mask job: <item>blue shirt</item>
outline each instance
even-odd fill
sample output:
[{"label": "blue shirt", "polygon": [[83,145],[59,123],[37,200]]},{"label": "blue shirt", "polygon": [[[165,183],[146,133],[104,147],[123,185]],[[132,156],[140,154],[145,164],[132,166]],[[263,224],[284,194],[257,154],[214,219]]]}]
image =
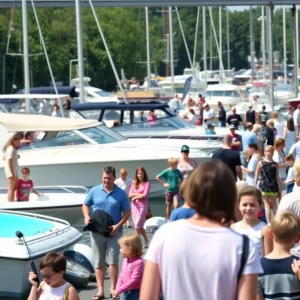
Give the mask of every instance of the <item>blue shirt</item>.
[{"label": "blue shirt", "polygon": [[253,143],[256,144],[258,143],[258,139],[255,133],[252,132],[248,130],[247,130],[242,133],[242,144],[243,150],[247,150],[249,144]]},{"label": "blue shirt", "polygon": [[170,218],[170,221],[174,221],[182,219],[186,219],[190,218],[195,215],[195,210],[191,208],[181,207],[172,211]]},{"label": "blue shirt", "polygon": [[119,223],[122,218],[122,213],[131,209],[127,195],[125,191],[115,185],[112,191],[108,193],[104,190],[103,184],[93,187],[89,192],[86,199],[85,198],[84,204],[89,207],[92,207],[93,212],[99,209],[103,210],[111,216],[115,224]]}]

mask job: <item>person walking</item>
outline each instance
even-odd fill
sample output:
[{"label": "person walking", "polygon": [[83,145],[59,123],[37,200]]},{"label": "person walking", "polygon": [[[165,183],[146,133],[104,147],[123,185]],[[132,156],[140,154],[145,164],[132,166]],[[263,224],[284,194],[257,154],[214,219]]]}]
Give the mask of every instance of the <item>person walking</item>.
[{"label": "person walking", "polygon": [[132,183],[129,193],[129,197],[131,202],[131,206],[132,218],[134,225],[135,230],[137,235],[142,235],[145,241],[144,248],[148,248],[149,243],[145,229],[143,228],[149,208],[148,203],[148,195],[150,191],[150,182],[147,175],[146,170],[142,167],[138,167],[136,170],[134,180]]},{"label": "person walking", "polygon": [[234,125],[232,123],[229,127],[230,131],[230,134],[232,138],[232,149],[240,155],[241,148],[242,142],[241,135],[240,135],[236,133],[236,129]]},{"label": "person walking", "polygon": [[236,109],[234,106],[231,110],[231,114],[227,117],[226,123],[227,121],[227,126],[230,126],[232,124],[237,128],[241,125],[243,124],[242,119],[240,115],[236,113]]},{"label": "person walking", "polygon": [[266,124],[268,120],[268,113],[264,110],[266,110],[266,106],[263,105],[262,108],[261,112],[258,113],[258,114],[260,117],[261,123],[265,125],[266,125]]},{"label": "person walking", "polygon": [[273,146],[266,146],[264,152],[265,156],[263,160],[258,163],[257,166],[255,175],[254,186],[257,186],[258,180],[260,181],[259,187],[262,192],[266,218],[268,225],[271,221],[271,208],[275,216],[277,209],[276,198],[281,199],[281,188],[279,174],[279,167],[277,163],[273,160],[274,150]]},{"label": "person walking", "polygon": [[177,167],[180,171],[183,176],[183,179],[187,179],[196,167],[197,168],[197,161],[189,157],[189,153],[190,151],[189,146],[185,145],[184,144],[181,148],[181,158],[179,158]]},{"label": "person walking", "polygon": [[283,153],[283,149],[285,148],[285,140],[281,138],[280,138],[276,140],[274,148],[275,148],[273,159],[277,164],[278,162],[279,170],[279,174],[281,189],[283,190],[284,181],[285,181],[287,173],[286,170],[288,165],[286,161],[285,163],[285,157]]},{"label": "person walking", "polygon": [[95,272],[98,290],[97,294],[92,298],[95,300],[105,299],[104,290],[105,266],[107,261],[109,268],[111,293],[115,292],[118,275],[119,252],[120,250],[118,242],[119,239],[122,235],[123,226],[129,218],[131,214],[131,211],[129,201],[126,192],[114,184],[116,177],[116,173],[114,167],[108,166],[102,170],[102,184],[94,187],[90,190],[86,198],[82,207],[83,214],[86,226],[91,223],[91,219],[89,215],[90,207],[93,209],[93,213],[98,212],[110,216],[113,221],[114,225],[111,226],[110,236],[105,236],[97,232],[91,232],[91,245],[93,253]]},{"label": "person walking", "polygon": [[219,127],[226,127],[226,112],[221,102],[218,102],[218,112],[217,117],[219,121]]},{"label": "person walking", "polygon": [[296,132],[296,134],[297,138],[299,134],[300,122],[300,104],[298,104],[297,109],[294,111],[293,116],[294,124]]},{"label": "person walking", "polygon": [[226,135],[223,139],[223,147],[218,149],[214,152],[212,156],[212,160],[217,160],[215,159],[222,161],[231,171],[236,181],[237,181],[237,176],[241,181],[242,179],[242,175],[241,162],[239,154],[232,150],[232,139],[231,135]]},{"label": "person walking", "polygon": [[245,114],[244,119],[245,123],[249,122],[253,124],[257,123],[256,122],[256,112],[252,109],[252,105],[250,103],[248,106],[248,109]]},{"label": "person walking", "polygon": [[272,116],[271,120],[272,119],[274,123],[274,126],[277,132],[276,139],[281,138],[283,138],[284,134],[285,123],[282,121],[280,121],[278,114],[275,110],[273,113],[272,111]]},{"label": "person walking", "polygon": [[251,158],[248,164],[247,168],[243,166],[242,165],[242,170],[247,173],[246,180],[247,184],[250,186],[255,186],[254,183],[255,177],[255,173],[257,166],[258,162],[261,161],[261,157],[260,153],[256,144],[253,143],[248,145],[248,151],[249,155]]},{"label": "person walking", "polygon": [[296,132],[294,124],[293,118],[288,118],[286,125],[286,126],[284,129],[284,134],[283,139],[285,140],[285,144],[284,153],[287,155],[289,152],[292,146],[292,145],[296,143]]},{"label": "person walking", "polygon": [[[233,221],[237,200],[237,191],[235,185],[235,179],[228,167],[220,161],[211,161],[202,165],[195,170],[187,182],[186,199],[188,205],[196,211],[195,215],[191,218],[168,223],[160,227],[154,236],[145,257],[146,261],[139,300],[158,300],[161,290],[165,299],[230,300],[254,300],[256,295],[258,274],[263,272],[255,245],[246,237],[234,232],[225,225]],[[248,256],[243,250],[243,245],[247,250]]]},{"label": "person walking", "polygon": [[8,199],[10,202],[14,201],[14,194],[17,188],[18,184],[18,172],[19,170],[17,149],[19,148],[22,136],[17,134],[18,135],[16,135],[10,139],[6,146],[5,157],[4,156],[5,161],[5,165],[4,169],[6,177],[8,181],[8,191],[7,195]]}]

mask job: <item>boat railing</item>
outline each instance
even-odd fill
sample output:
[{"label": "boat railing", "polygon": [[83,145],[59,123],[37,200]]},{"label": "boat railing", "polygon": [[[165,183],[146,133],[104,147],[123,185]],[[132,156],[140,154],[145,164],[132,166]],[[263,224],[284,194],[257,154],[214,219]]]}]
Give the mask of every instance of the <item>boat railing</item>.
[{"label": "boat railing", "polygon": [[[56,185],[52,186],[35,186],[33,187],[37,190],[62,190],[68,193],[74,194],[75,196],[76,192],[73,190],[80,190],[84,192],[86,194],[88,193],[88,189],[87,188],[83,186],[63,185]],[[7,191],[7,188],[2,188],[1,186],[0,191]]]},{"label": "boat railing", "polygon": [[[200,140],[208,142],[212,144],[214,144],[215,141],[217,143],[222,142],[222,141],[224,137],[220,135],[208,135],[202,134],[204,135],[192,136],[188,137],[190,138],[185,138],[185,140]],[[169,136],[164,136],[163,139],[180,139],[180,136],[174,135],[167,135]],[[150,139],[153,138],[160,138],[155,135],[149,135],[146,137],[144,137]]]}]

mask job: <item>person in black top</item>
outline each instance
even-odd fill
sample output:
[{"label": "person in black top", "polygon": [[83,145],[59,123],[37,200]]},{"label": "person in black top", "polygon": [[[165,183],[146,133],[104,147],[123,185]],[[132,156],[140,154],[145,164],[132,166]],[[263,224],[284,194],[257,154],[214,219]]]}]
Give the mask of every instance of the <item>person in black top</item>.
[{"label": "person in black top", "polygon": [[252,111],[252,105],[250,104],[249,103],[248,108],[249,108],[247,112],[246,110],[244,121],[245,119],[245,123],[249,122],[253,124],[257,123],[256,122],[256,113],[253,109]]},{"label": "person in black top", "polygon": [[218,113],[219,127],[226,127],[226,112],[221,102],[218,102]]},{"label": "person in black top", "polygon": [[259,112],[259,114],[261,121],[262,124],[266,125],[266,123],[268,119],[268,113],[264,110],[266,110],[266,107],[264,106],[262,106],[262,110],[263,111]]},{"label": "person in black top", "polygon": [[232,113],[227,117],[227,121],[226,121],[228,126],[230,126],[232,123],[237,129],[241,124],[242,126],[242,119],[240,115],[236,113],[236,109],[234,106],[231,111]]},{"label": "person in black top", "polygon": [[237,180],[237,176],[241,181],[242,179],[242,173],[240,156],[236,152],[231,149],[232,147],[232,139],[231,135],[226,135],[223,140],[223,147],[218,149],[213,153],[212,160],[219,160],[229,167],[233,174],[235,179]]},{"label": "person in black top", "polygon": [[267,145],[274,146],[276,136],[275,127],[274,129],[274,124],[273,120],[268,120],[266,124],[266,143]]}]

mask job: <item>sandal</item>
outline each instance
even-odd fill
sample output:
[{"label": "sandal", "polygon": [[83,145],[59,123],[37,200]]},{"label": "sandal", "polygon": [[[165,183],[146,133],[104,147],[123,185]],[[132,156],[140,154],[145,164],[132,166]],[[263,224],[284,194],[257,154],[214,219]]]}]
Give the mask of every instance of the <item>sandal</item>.
[{"label": "sandal", "polygon": [[120,296],[114,297],[113,294],[110,294],[110,296],[111,298],[116,300],[120,299]]},{"label": "sandal", "polygon": [[101,300],[105,299],[105,296],[103,295],[94,295],[92,299],[93,300]]}]

